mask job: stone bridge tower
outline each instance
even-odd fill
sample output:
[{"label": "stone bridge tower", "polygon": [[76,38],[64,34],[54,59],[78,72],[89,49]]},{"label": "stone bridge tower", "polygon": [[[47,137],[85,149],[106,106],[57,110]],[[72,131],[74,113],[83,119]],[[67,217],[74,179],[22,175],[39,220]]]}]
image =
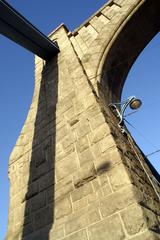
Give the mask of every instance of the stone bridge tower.
[{"label": "stone bridge tower", "polygon": [[111,0],[77,29],[70,33],[64,25],[59,26],[54,32],[50,34],[50,39],[57,41],[61,52],[50,61],[46,62],[37,57],[35,59],[35,88],[31,106],[26,121],[11,155],[9,163],[10,195],[9,218],[6,240],[130,240],[147,240],[160,239],[159,214],[158,184],[153,188],[151,183],[152,173],[143,154],[129,135],[123,135],[117,125],[117,119],[109,109],[108,104],[120,100],[122,89],[127,75],[132,65],[142,50],[160,29],[160,20],[159,16],[160,0]]}]

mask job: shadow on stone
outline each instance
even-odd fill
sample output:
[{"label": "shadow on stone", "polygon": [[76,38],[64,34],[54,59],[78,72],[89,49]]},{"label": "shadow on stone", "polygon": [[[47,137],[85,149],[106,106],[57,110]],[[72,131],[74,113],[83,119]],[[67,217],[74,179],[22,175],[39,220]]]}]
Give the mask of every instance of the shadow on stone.
[{"label": "shadow on stone", "polygon": [[55,160],[56,124],[56,109],[58,89],[58,75],[57,58],[55,58],[47,63],[43,68],[40,81],[40,87],[37,112],[34,129],[34,134],[33,138],[29,172],[28,187],[27,192],[24,199],[25,207],[23,228],[22,235],[22,239],[27,240],[31,240],[35,239],[41,240],[45,240],[49,239],[49,233],[54,221],[54,195],[55,173]]},{"label": "shadow on stone", "polygon": [[102,164],[98,166],[97,171],[97,175],[100,175],[108,171],[109,170],[111,165],[110,162],[104,162],[106,163],[102,163]]}]

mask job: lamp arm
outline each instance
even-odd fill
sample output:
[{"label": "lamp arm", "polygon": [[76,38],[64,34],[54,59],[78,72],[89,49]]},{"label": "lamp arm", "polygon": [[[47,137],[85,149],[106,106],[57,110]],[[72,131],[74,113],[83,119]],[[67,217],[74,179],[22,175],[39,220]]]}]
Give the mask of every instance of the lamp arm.
[{"label": "lamp arm", "polygon": [[[110,102],[109,107],[111,107],[112,110],[116,112],[116,114],[119,119],[118,126],[122,126],[124,115],[126,109],[135,98],[135,96],[132,96],[130,97],[125,101],[118,103],[111,103]],[[118,106],[122,106],[119,110]]]},{"label": "lamp arm", "polygon": [[132,97],[129,97],[126,101],[121,103],[122,107],[120,111],[120,116],[121,114],[120,121],[118,124],[121,125],[123,121],[124,115],[126,109],[135,98],[135,96],[130,96]]}]

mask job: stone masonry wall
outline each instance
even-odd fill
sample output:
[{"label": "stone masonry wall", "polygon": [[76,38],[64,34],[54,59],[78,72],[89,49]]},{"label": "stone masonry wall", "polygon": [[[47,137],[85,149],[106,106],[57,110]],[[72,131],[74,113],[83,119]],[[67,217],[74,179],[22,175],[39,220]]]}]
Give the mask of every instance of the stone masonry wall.
[{"label": "stone masonry wall", "polygon": [[103,44],[104,40],[104,34],[101,39],[101,33],[107,32],[105,39],[106,45],[108,45],[114,33],[129,15],[141,7],[145,1],[131,0],[113,0],[105,5],[79,28],[71,34],[63,24],[51,34],[50,38],[57,41],[60,49],[59,55],[47,63],[36,56],[35,63],[35,90],[30,109],[26,121],[11,155],[9,164],[10,194],[9,220],[6,240],[112,240],[154,240],[160,239],[159,218],[159,202],[157,196],[140,163],[139,158],[145,166],[149,175],[152,176],[143,155],[133,141],[122,134],[117,127],[117,119],[101,99],[98,91],[97,82],[99,78],[97,74],[104,50]]}]

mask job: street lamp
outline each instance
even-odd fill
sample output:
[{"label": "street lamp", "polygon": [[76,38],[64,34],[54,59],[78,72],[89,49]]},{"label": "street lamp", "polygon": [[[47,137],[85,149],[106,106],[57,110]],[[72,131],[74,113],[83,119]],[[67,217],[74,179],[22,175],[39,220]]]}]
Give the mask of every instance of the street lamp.
[{"label": "street lamp", "polygon": [[131,96],[127,98],[127,100],[117,103],[111,103],[108,105],[110,108],[115,114],[119,119],[118,125],[120,128],[123,134],[125,132],[124,125],[124,114],[127,107],[130,106],[131,109],[134,110],[138,109],[142,104],[141,100],[135,97],[135,96]]}]

